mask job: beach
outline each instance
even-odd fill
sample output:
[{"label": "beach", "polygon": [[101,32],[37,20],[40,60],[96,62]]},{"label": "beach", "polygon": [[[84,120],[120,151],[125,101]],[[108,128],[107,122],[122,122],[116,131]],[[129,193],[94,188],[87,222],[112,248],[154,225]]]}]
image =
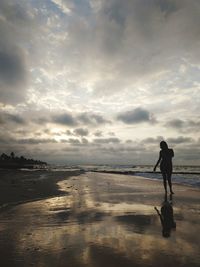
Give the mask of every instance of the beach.
[{"label": "beach", "polygon": [[[0,186],[0,253],[2,267],[23,267],[27,266],[46,267],[83,267],[105,267],[132,266],[136,267],[149,266],[193,267],[200,266],[200,256],[199,252],[200,242],[199,232],[200,228],[200,189],[189,186],[174,184],[174,195],[165,197],[162,182],[132,175],[110,174],[106,173],[73,171],[69,172],[59,172],[41,171],[35,172],[5,171],[1,173]],[[170,205],[173,211],[173,218],[176,226],[171,229],[168,237],[163,236],[163,226],[155,208],[156,206],[159,212],[166,202]]]}]

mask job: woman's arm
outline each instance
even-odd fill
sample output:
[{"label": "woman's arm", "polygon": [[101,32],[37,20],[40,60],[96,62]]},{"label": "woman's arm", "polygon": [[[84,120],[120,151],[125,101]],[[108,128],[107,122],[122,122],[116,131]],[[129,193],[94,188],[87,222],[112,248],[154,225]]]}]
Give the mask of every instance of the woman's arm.
[{"label": "woman's arm", "polygon": [[160,162],[162,157],[161,156],[161,152],[160,150],[159,158],[155,166],[153,171],[156,171],[156,168]]}]

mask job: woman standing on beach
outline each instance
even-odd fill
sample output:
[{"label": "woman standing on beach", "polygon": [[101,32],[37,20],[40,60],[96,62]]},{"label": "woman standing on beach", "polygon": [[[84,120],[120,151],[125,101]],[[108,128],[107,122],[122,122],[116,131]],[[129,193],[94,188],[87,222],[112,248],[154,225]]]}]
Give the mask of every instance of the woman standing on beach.
[{"label": "woman standing on beach", "polygon": [[167,144],[165,141],[161,141],[160,144],[161,152],[160,150],[159,158],[154,168],[154,171],[156,171],[156,168],[160,162],[160,168],[163,178],[164,190],[165,188],[165,193],[167,193],[167,180],[170,189],[170,193],[173,194],[174,194],[172,190],[172,185],[171,181],[172,169],[173,169],[172,164],[172,157],[174,157],[174,153],[173,149],[169,149]]}]

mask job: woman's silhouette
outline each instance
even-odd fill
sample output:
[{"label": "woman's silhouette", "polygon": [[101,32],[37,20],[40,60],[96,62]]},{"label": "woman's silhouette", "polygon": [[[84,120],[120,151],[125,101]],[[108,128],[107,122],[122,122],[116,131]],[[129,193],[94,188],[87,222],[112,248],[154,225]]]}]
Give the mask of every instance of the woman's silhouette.
[{"label": "woman's silhouette", "polygon": [[172,173],[173,166],[172,165],[172,157],[174,157],[174,154],[173,149],[169,149],[167,144],[165,141],[161,141],[160,144],[161,152],[160,150],[159,158],[154,168],[154,171],[156,171],[156,168],[160,162],[160,169],[163,177],[163,181],[165,192],[166,194],[167,192],[167,180],[170,189],[170,193],[173,194],[172,187],[171,177]]}]

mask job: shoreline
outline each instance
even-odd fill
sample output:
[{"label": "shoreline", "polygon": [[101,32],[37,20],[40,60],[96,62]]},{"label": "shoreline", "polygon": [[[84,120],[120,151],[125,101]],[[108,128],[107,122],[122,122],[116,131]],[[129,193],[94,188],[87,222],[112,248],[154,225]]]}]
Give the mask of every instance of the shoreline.
[{"label": "shoreline", "polygon": [[38,170],[33,172],[21,170],[0,170],[0,211],[8,207],[33,201],[45,199],[55,196],[59,196],[65,194],[59,189],[58,182],[63,180],[68,179],[72,176],[76,176],[81,175],[84,171],[67,171],[69,172],[64,171],[50,172],[46,170]]},{"label": "shoreline", "polygon": [[[65,171],[58,171],[54,172],[47,170],[35,170],[33,173],[28,170],[6,170],[0,169],[0,212],[8,207],[26,203],[50,198],[51,197],[61,196],[68,193],[61,191],[57,183],[64,180],[68,179],[73,176],[78,176],[85,173],[95,173],[112,175],[129,176],[133,178],[139,179],[143,179],[147,181],[151,181],[162,185],[162,179],[148,177],[136,175],[142,173],[155,173],[153,172],[135,172],[101,171],[92,170],[88,171],[81,170]],[[173,185],[180,187],[185,187],[192,190],[198,191],[199,187],[191,184],[181,183],[173,181]]]},{"label": "shoreline", "polygon": [[[130,171],[117,171],[111,170],[113,171],[101,170],[91,170],[91,172],[98,173],[110,174],[121,175],[128,175],[134,177],[136,176],[145,178],[150,180],[163,182],[162,173],[157,171],[158,172],[144,171],[134,171],[136,172]],[[188,172],[173,172],[172,175],[172,184],[182,185],[184,186],[188,186],[189,188],[193,188],[200,189],[200,179],[196,177],[191,179],[191,177],[187,177],[187,175],[200,175],[200,173]],[[179,175],[183,175],[183,177],[179,177]],[[148,174],[152,175],[153,176],[148,176]]]}]

